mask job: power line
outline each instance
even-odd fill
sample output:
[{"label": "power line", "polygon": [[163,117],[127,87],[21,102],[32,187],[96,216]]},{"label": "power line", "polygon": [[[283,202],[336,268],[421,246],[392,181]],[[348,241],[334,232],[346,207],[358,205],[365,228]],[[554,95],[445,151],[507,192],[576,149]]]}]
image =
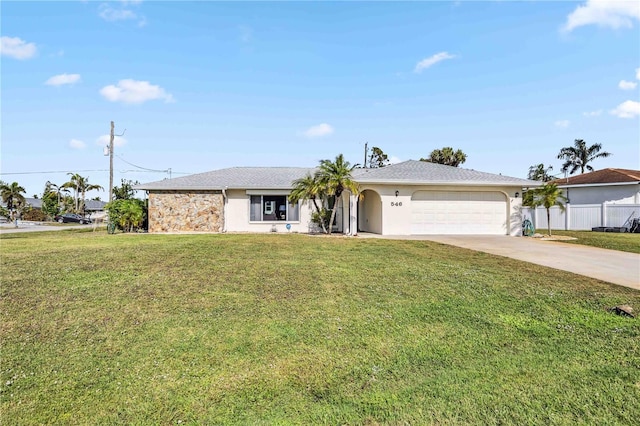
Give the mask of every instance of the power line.
[{"label": "power line", "polygon": [[0,172],[0,175],[17,175],[38,174],[45,174],[66,173],[70,173],[99,172],[103,172],[110,171],[107,169],[97,169],[93,170],[76,170],[54,171],[39,171],[17,172]]},{"label": "power line", "polygon": [[[74,173],[97,172],[108,172],[108,169],[93,169],[91,170],[73,170],[51,171],[37,171],[15,172],[0,172],[0,175],[21,175],[44,174]],[[159,173],[157,172],[167,173],[169,170],[162,170],[144,169],[142,170],[120,170],[119,173],[129,173],[133,172],[142,173]],[[175,174],[188,175],[194,173],[186,172],[175,172],[173,171],[170,173]]]},{"label": "power line", "polygon": [[160,170],[147,168],[139,166],[129,162],[123,158],[119,155],[116,155],[120,160],[130,165],[139,169],[144,170],[151,172],[158,172],[167,173],[171,170],[170,169]]}]

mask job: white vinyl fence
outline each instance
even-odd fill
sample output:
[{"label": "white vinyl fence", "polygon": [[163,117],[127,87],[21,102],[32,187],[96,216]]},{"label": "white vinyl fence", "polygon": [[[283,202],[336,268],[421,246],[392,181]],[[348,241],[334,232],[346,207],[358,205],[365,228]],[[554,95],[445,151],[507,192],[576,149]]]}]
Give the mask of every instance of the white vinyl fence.
[{"label": "white vinyl fence", "polygon": [[[550,209],[550,215],[551,229],[562,230],[590,230],[595,227],[615,227],[630,226],[630,219],[640,217],[640,204],[591,204],[577,205],[567,204],[564,212],[559,207],[555,206]],[[545,207],[539,207],[535,209],[527,207],[522,207],[522,220],[529,219],[536,229],[545,229],[548,227],[547,222],[547,213]]]}]

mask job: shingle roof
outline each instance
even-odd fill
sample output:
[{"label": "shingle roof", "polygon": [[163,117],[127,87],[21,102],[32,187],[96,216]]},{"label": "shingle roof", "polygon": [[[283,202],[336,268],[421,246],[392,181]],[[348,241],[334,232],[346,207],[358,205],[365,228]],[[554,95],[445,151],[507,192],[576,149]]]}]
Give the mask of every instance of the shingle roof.
[{"label": "shingle roof", "polygon": [[181,177],[169,180],[165,180],[136,185],[134,189],[151,190],[210,190],[233,189],[291,189],[293,181],[315,172],[315,168],[279,167],[235,167]]},{"label": "shingle roof", "polygon": [[[293,181],[315,172],[316,168],[274,167],[235,167],[166,180],[159,181],[136,185],[134,189],[149,190],[210,190],[233,189],[291,189]],[[411,160],[376,169],[355,169],[352,174],[358,183],[431,184],[502,185],[525,186],[538,186],[541,182],[481,172],[472,170],[419,161]]]},{"label": "shingle roof", "polygon": [[407,161],[376,169],[359,169],[353,172],[353,177],[360,183],[394,183],[417,184],[455,184],[478,185],[500,185],[539,186],[539,182],[518,178],[493,174],[467,169],[421,161],[409,160]]},{"label": "shingle roof", "polygon": [[604,169],[566,178],[557,179],[552,182],[562,186],[569,185],[579,185],[596,184],[615,183],[640,182],[640,170],[636,170],[612,168]]}]

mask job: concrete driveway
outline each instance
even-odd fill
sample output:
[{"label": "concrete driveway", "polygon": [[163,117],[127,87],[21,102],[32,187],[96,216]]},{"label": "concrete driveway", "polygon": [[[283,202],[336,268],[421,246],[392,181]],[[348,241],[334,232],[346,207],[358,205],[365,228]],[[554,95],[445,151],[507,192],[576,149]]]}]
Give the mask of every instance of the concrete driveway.
[{"label": "concrete driveway", "polygon": [[566,243],[550,241],[542,241],[536,238],[480,235],[435,235],[413,236],[383,236],[367,234],[359,236],[395,239],[426,240],[465,248],[520,260],[561,270],[640,290],[640,255],[637,254]]}]

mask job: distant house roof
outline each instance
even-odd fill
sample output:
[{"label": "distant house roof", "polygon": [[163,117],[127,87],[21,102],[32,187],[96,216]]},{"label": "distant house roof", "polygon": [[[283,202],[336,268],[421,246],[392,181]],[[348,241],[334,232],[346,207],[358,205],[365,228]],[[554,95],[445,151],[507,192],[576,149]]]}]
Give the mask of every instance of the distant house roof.
[{"label": "distant house roof", "polygon": [[640,170],[636,170],[612,168],[603,169],[566,178],[557,179],[552,181],[560,186],[568,186],[577,185],[626,183],[636,183],[640,182]]},{"label": "distant house roof", "polygon": [[[234,189],[291,189],[293,181],[303,177],[308,174],[313,174],[318,169],[312,168],[280,167],[234,167],[177,178],[136,185],[134,189],[147,190],[211,190]],[[352,174],[354,178],[358,183],[431,184],[440,185],[455,184],[496,186],[500,185],[527,186],[539,186],[540,182],[482,172],[438,164],[412,160],[375,169],[355,169]]]},{"label": "distant house roof", "polygon": [[[94,200],[85,200],[85,210],[90,211],[97,211],[104,210],[104,206],[106,205],[106,202]],[[33,198],[29,197],[25,197],[26,205],[36,209],[42,209],[42,199]],[[5,207],[5,202],[1,204]]]}]

